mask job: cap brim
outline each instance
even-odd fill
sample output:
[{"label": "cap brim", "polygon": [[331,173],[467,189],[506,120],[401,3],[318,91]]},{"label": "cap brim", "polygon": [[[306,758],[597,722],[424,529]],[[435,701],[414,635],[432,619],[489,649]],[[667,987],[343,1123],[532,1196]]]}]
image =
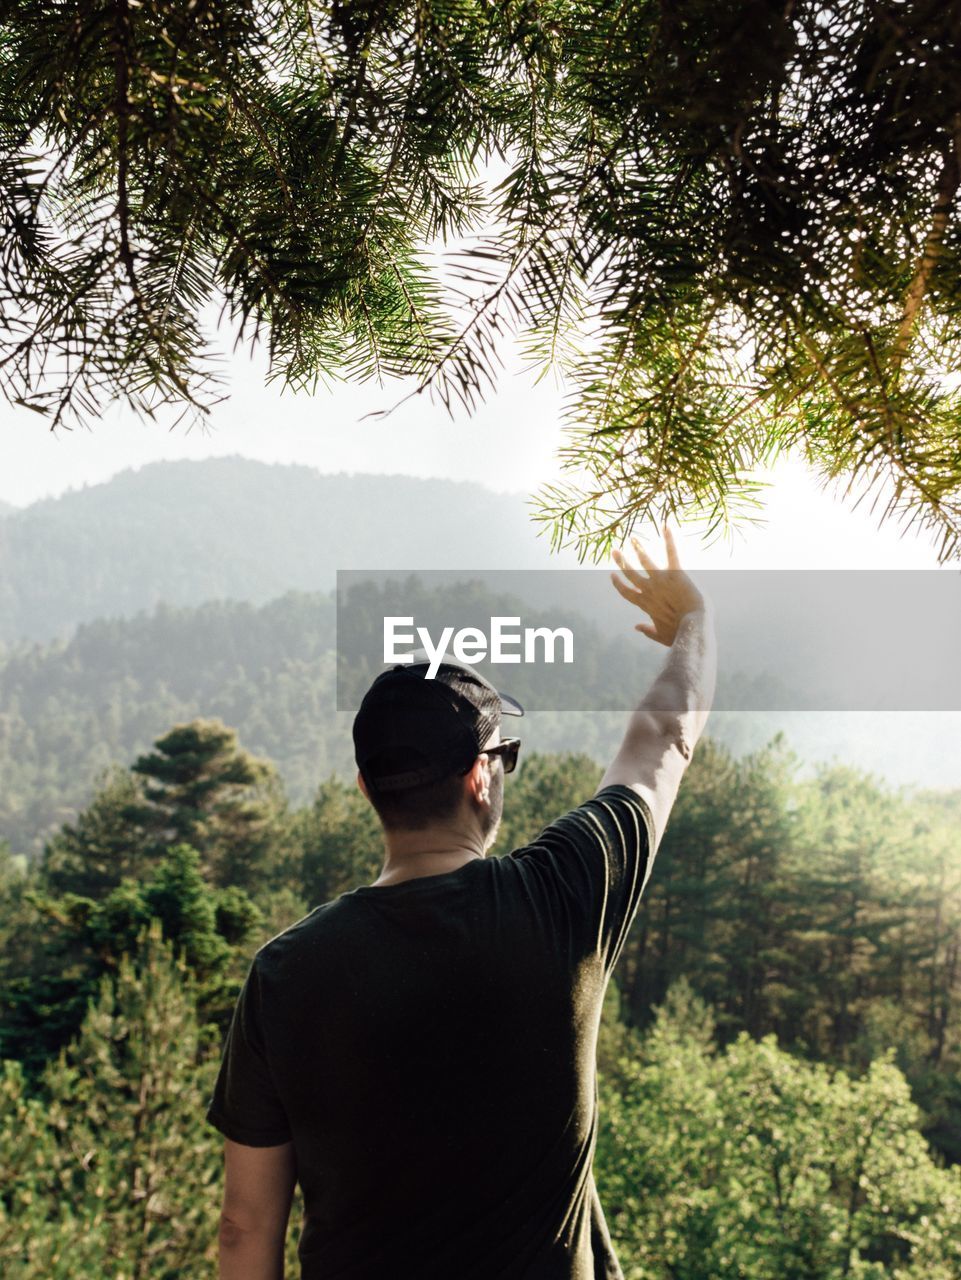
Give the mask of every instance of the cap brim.
[{"label": "cap brim", "polygon": [[525,714],[523,709],[517,700],[508,695],[498,691],[501,701],[501,711],[502,715],[509,715],[522,716]]}]

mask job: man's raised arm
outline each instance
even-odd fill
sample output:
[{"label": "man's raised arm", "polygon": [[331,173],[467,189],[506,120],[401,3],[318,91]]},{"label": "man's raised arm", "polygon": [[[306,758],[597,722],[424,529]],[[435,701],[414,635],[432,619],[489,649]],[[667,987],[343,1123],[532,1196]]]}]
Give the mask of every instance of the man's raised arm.
[{"label": "man's raised arm", "polygon": [[621,783],[636,791],[648,803],[654,822],[657,848],[660,842],[682,778],[707,720],[714,695],[716,675],[716,645],[711,605],[681,568],[673,537],[665,522],[664,531],[668,562],[667,569],[658,568],[635,539],[631,542],[647,576],[628,564],[620,551],[612,553],[624,577],[612,572],[612,581],[621,595],[648,615],[650,622],[636,624],[636,629],[669,649],[663,667],[632,715],[621,746],[602,779],[599,788]]}]

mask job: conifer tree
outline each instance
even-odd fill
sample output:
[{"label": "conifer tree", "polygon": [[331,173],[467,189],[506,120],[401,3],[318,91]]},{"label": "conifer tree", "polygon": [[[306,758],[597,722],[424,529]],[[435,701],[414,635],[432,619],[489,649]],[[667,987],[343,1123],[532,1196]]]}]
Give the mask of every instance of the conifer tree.
[{"label": "conifer tree", "polygon": [[[132,1280],[175,1280],[212,1273],[216,1261],[218,1217],[222,1201],[222,1137],[204,1119],[220,1061],[222,1044],[215,1027],[200,1024],[195,1007],[196,985],[184,959],[162,935],[160,921],[153,921],[136,940],[136,954],[124,956],[115,972],[103,977],[77,1036],[48,1066],[32,1091],[18,1062],[5,1061],[0,1077],[0,1167],[5,1171],[0,1196],[0,1273],[10,1280],[76,1280],[77,1276]],[[296,1268],[302,1201],[297,1191],[287,1238],[287,1265],[291,1274]]]},{"label": "conifer tree", "polygon": [[320,784],[310,807],[299,812],[294,819],[292,842],[297,851],[294,873],[301,896],[313,907],[326,902],[376,877],[383,859],[383,842],[380,825],[370,804],[354,783],[346,783],[332,776]]},{"label": "conifer tree", "polygon": [[41,862],[41,873],[47,887],[54,893],[72,893],[95,898],[101,897],[127,877],[138,878],[149,866],[150,856],[135,827],[134,814],[143,797],[139,778],[128,770],[117,766],[102,775],[93,797],[74,822],[65,823],[46,843]]},{"label": "conifer tree", "polygon": [[245,944],[261,923],[261,912],[247,894],[236,886],[212,890],[203,875],[198,851],[181,844],[170,849],[148,881],[125,880],[100,901],[70,893],[58,899],[38,890],[27,891],[35,912],[34,927],[42,926],[29,972],[16,975],[0,992],[4,1034],[0,1035],[0,1054],[21,1058],[33,1073],[77,1031],[88,1003],[104,976],[116,972],[137,950],[144,931],[154,927],[176,948],[192,979],[202,1015],[223,1025],[230,1017],[236,986],[246,969]]},{"label": "conifer tree", "polygon": [[20,1138],[9,1184],[16,1212],[3,1223],[4,1274],[22,1280],[50,1277],[126,1275],[131,1280],[153,1280],[196,1273],[215,1258],[220,1150],[219,1138],[203,1121],[202,1106],[216,1075],[217,1049],[198,1025],[185,964],[173,957],[156,924],[144,940],[136,962],[126,956],[114,977],[105,976],[78,1036],[44,1072],[39,1098],[25,1099],[20,1071],[8,1064],[4,1088],[3,1140],[11,1148]]},{"label": "conifer tree", "polygon": [[130,816],[155,851],[181,842],[201,851],[204,869],[213,884],[250,889],[262,882],[266,871],[280,860],[282,829],[279,819],[283,799],[275,767],[240,748],[236,732],[216,720],[198,719],[175,727],[156,741],[154,750],[136,759],[131,770],[144,780],[144,803],[130,808]]}]

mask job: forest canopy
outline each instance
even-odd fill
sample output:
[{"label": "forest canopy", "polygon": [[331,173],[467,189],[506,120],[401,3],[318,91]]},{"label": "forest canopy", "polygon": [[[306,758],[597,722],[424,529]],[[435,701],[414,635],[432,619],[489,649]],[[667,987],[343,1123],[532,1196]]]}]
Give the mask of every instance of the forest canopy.
[{"label": "forest canopy", "polygon": [[[706,737],[698,745],[608,992],[598,1048],[601,1119],[595,1161],[598,1187],[629,1280],[777,1280],[781,1277],[954,1280],[961,1262],[961,1003],[961,901],[955,853],[959,795],[932,793],[911,804],[840,765],[802,781],[782,740],[739,761]],[[222,723],[200,719],[171,727],[127,769],[116,770],[75,822],[63,826],[25,873],[0,854],[0,1161],[7,1174],[0,1196],[0,1261],[25,1280],[73,1276],[80,1261],[91,1275],[123,1263],[130,1274],[197,1274],[215,1250],[222,1138],[202,1120],[239,985],[258,946],[319,905],[376,877],[381,855],[378,824],[357,785],[327,778],[304,808],[288,806],[270,762],[254,757]],[[602,768],[585,756],[533,754],[510,776],[496,857],[531,841],[546,822],[595,790]],[[298,1200],[288,1236],[288,1269],[297,1270]]]},{"label": "forest canopy", "polygon": [[536,370],[555,364],[568,379],[566,460],[583,471],[576,483],[545,488],[539,506],[556,539],[597,555],[654,509],[707,515],[715,525],[750,516],[759,485],[750,473],[791,449],[822,474],[885,496],[885,515],[929,529],[944,560],[961,550],[961,473],[958,190],[961,179],[961,9],[957,0],[738,0],[624,4],[616,0],[517,0],[495,5],[461,0],[150,4],[9,0],[0,11],[0,218],[2,222],[0,384],[11,402],[37,410],[51,427],[89,421],[114,397],[146,415],[169,405],[204,414],[223,393],[205,311],[217,306],[241,335],[266,338],[271,375],[299,389],[333,378],[413,378],[413,388],[470,411],[494,384],[505,340],[516,336]]}]

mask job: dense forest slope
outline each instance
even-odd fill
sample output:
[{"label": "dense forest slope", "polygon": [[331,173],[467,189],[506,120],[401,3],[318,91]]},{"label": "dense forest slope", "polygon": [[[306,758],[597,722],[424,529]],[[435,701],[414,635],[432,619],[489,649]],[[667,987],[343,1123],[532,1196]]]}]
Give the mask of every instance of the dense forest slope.
[{"label": "dense forest slope", "polygon": [[[275,760],[293,803],[306,804],[321,780],[334,774],[346,779],[353,774],[349,711],[335,711],[335,611],[331,594],[293,592],[264,605],[222,601],[185,609],[163,605],[130,619],[100,620],[82,625],[69,640],[17,647],[0,661],[0,833],[17,852],[37,854],[46,836],[85,804],[100,772],[112,763],[126,764],[172,725],[199,716],[214,716],[237,728],[250,750]],[[895,716],[898,737],[887,740],[861,718],[800,713],[759,715],[714,712],[708,732],[736,752],[756,749],[781,729],[802,760],[840,758],[900,781],[897,767],[912,759],[915,780],[929,786],[958,787],[945,737],[931,736],[926,727],[932,717]],[[599,690],[621,689],[622,711],[538,712],[525,718],[521,728],[525,757],[531,750],[580,752],[606,763],[623,733],[627,710],[646,688],[639,651],[630,632],[623,643],[611,640],[594,672],[585,672]],[[506,688],[526,698],[517,668]]]},{"label": "dense forest slope", "polygon": [[264,603],[288,590],[331,590],[338,568],[432,569],[475,567],[520,569],[577,564],[552,556],[530,521],[523,496],[497,494],[473,483],[370,475],[323,475],[305,466],[268,465],[240,458],[153,464],[94,486],[8,513],[0,532],[0,643],[65,636],[78,623],[101,617],[129,616],[160,603],[184,606],[222,598]]},{"label": "dense forest slope", "polygon": [[[210,602],[192,609],[163,605],[130,619],[101,620],[81,625],[71,639],[17,648],[0,665],[0,835],[18,852],[37,853],[45,837],[84,805],[100,772],[112,763],[126,763],[172,725],[199,716],[214,716],[237,728],[249,748],[276,761],[291,799],[304,804],[324,777],[352,775],[351,713],[335,710],[335,610],[332,595],[294,592],[260,607],[244,602]],[[625,712],[542,712],[524,721],[525,751],[573,748],[600,758],[609,757],[624,726]],[[625,659],[607,665],[623,671]]]}]

